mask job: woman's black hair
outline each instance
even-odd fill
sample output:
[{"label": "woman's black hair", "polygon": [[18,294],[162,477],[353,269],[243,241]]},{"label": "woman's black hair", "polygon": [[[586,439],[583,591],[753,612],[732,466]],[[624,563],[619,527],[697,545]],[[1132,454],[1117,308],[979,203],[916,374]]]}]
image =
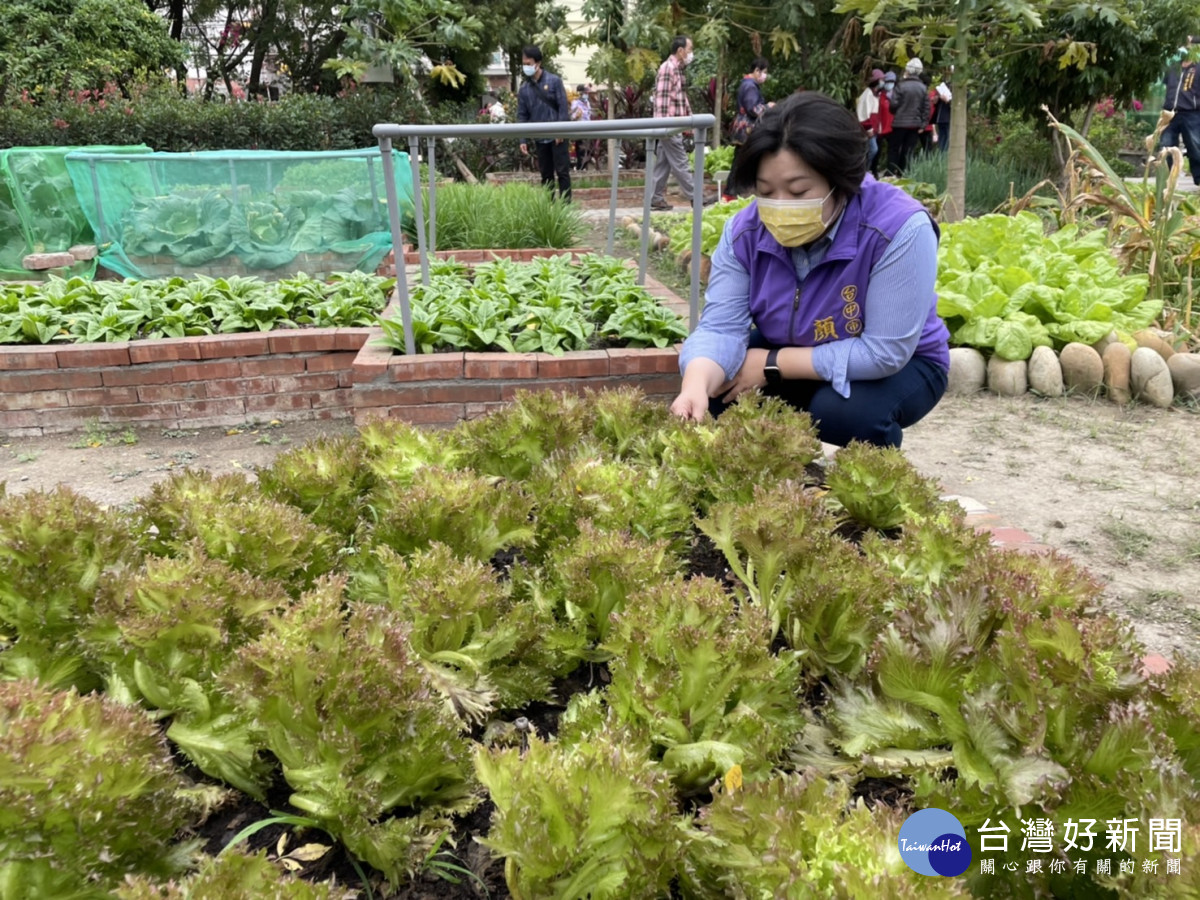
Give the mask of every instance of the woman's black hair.
[{"label": "woman's black hair", "polygon": [[746,140],[735,152],[728,184],[731,191],[740,195],[755,192],[759,166],[763,157],[785,149],[792,151],[827,181],[838,196],[849,198],[858,194],[867,169],[867,134],[854,114],[829,96],[818,92],[801,92],[793,94],[766,111]]},{"label": "woman's black hair", "polygon": [[749,71],[767,71],[769,68],[769,61],[765,58],[760,56],[753,59],[750,65]]}]

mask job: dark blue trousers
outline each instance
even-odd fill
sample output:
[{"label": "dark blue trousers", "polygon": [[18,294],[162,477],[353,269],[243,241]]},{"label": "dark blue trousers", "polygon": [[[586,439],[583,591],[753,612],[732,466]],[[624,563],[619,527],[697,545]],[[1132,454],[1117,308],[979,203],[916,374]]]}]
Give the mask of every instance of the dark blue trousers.
[{"label": "dark blue trousers", "polygon": [[[900,447],[902,440],[902,430],[918,421],[936,406],[946,390],[948,373],[936,363],[924,357],[914,357],[896,374],[878,380],[850,382],[850,398],[843,398],[826,382],[814,380],[785,380],[777,387],[766,386],[762,391],[766,394],[779,397],[796,409],[810,413],[822,441],[843,447],[853,440],[881,446]],[[718,396],[710,401],[710,412],[715,418],[727,407]],[[750,346],[765,347],[756,331],[752,336]]]}]

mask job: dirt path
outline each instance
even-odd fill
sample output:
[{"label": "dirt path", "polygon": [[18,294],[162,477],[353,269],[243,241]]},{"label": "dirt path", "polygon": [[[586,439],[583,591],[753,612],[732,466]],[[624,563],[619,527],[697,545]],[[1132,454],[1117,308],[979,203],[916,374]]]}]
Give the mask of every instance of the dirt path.
[{"label": "dirt path", "polygon": [[[938,480],[945,492],[978,499],[1003,523],[1017,527],[1079,561],[1104,583],[1109,604],[1129,616],[1148,650],[1170,656],[1175,649],[1195,655],[1200,622],[1200,413],[1182,409],[1164,411],[1076,399],[1046,400],[980,395],[968,398],[947,397],[927,419],[907,432],[904,451],[920,471]],[[282,451],[324,433],[350,431],[351,424],[299,423],[175,432],[147,431],[21,439],[0,444],[0,478],[11,492],[52,488],[61,482],[108,506],[128,503],[176,469],[195,465],[215,472],[252,471]]]}]

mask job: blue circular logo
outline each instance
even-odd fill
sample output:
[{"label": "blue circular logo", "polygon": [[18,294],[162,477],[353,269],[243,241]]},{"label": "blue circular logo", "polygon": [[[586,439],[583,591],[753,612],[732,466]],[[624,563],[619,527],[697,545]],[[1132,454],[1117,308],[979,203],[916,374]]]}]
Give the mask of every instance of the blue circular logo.
[{"label": "blue circular logo", "polygon": [[898,844],[902,859],[909,868],[923,875],[952,877],[963,874],[971,864],[973,856],[964,828],[954,815],[941,809],[931,808],[918,811],[907,818],[900,830]]}]

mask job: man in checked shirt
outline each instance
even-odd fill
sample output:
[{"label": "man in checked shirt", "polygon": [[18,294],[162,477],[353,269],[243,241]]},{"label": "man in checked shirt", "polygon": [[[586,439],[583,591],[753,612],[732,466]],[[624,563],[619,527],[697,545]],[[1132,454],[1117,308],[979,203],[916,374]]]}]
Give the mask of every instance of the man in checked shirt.
[{"label": "man in checked shirt", "polygon": [[[678,35],[672,41],[670,53],[658,70],[653,101],[653,114],[654,118],[691,116],[691,109],[685,86],[683,69],[693,61],[693,42],[688,36]],[[676,134],[658,141],[651,205],[653,210],[670,210],[674,207],[666,201],[665,194],[669,178],[673,173],[685,198],[691,203],[694,189],[693,181],[681,135]],[[712,197],[703,199],[706,206],[716,200],[715,192]]]}]

